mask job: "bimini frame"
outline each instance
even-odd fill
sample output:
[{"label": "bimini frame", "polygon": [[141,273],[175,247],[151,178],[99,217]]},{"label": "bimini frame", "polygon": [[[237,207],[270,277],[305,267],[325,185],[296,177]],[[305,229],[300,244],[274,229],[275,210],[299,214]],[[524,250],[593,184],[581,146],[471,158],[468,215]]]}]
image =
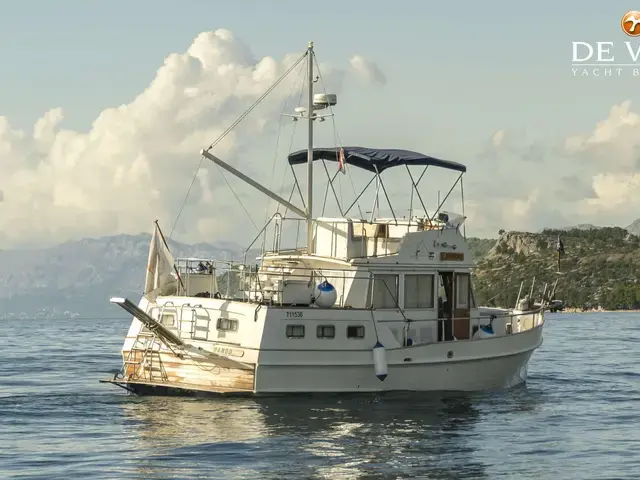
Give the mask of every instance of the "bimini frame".
[{"label": "bimini frame", "polygon": [[[409,213],[410,219],[413,212],[413,196],[414,190],[430,224],[434,220],[442,207],[458,183],[460,183],[463,197],[463,186],[462,179],[467,167],[459,163],[443,160],[407,150],[387,149],[378,149],[359,147],[334,147],[332,148],[317,148],[313,150],[314,160],[321,160],[329,183],[325,195],[325,202],[330,187],[341,215],[345,218],[361,197],[369,188],[375,179],[376,183],[376,203],[379,203],[378,196],[381,188],[396,224],[398,223],[397,217],[381,176],[382,172],[388,168],[404,165],[412,185]],[[333,184],[339,172],[344,170],[339,169],[332,177],[329,173],[325,161],[334,161],[352,165],[361,169],[369,171],[374,174],[349,207],[344,210],[337,195]],[[444,198],[439,204],[434,214],[430,216],[422,198],[418,187],[429,166],[433,166],[460,172],[460,174]],[[293,166],[304,162],[303,157],[306,151],[296,151],[287,157],[294,173],[295,188],[301,191]],[[408,166],[425,166],[416,182]],[[462,208],[464,217],[464,200],[462,200]],[[360,210],[360,214],[363,220],[364,216]],[[372,209],[372,222],[374,213]]]}]

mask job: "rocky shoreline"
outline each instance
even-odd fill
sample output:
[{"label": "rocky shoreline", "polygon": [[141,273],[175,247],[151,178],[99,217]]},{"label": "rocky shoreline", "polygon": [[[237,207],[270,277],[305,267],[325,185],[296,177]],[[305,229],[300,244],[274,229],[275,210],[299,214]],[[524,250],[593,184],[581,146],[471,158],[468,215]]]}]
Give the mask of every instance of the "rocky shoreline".
[{"label": "rocky shoreline", "polygon": [[628,309],[612,310],[608,310],[601,308],[581,309],[583,308],[571,308],[567,307],[557,313],[613,313],[636,312],[640,312],[640,309]]}]

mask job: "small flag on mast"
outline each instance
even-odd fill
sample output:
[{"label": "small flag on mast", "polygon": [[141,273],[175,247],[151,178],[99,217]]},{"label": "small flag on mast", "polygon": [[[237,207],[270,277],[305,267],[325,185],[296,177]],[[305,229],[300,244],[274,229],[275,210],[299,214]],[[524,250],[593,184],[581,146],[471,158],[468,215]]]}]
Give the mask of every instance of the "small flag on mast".
[{"label": "small flag on mast", "polygon": [[346,174],[345,162],[345,158],[344,149],[341,147],[339,151],[338,166],[338,170],[344,174]]},{"label": "small flag on mast", "polygon": [[560,235],[558,235],[557,244],[556,249],[559,254],[565,254],[564,246]]},{"label": "small flag on mast", "polygon": [[558,235],[557,243],[556,248],[558,255],[557,264],[558,272],[560,272],[560,260],[561,256],[565,254],[564,246],[560,235]]}]

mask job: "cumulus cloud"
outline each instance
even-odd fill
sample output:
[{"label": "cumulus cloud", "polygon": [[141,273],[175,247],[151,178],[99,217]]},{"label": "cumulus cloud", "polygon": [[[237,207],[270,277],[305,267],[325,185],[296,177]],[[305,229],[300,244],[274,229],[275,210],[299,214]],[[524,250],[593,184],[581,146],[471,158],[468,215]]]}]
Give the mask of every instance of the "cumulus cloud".
[{"label": "cumulus cloud", "polygon": [[[0,116],[0,164],[3,173],[0,177],[0,248],[37,244],[49,244],[85,236],[149,231],[155,218],[169,231],[191,181],[199,158],[199,150],[212,142],[282,74],[302,53],[289,55],[280,60],[269,57],[257,59],[248,47],[225,29],[199,34],[185,53],[170,53],[149,86],[130,103],[103,110],[85,133],[62,128],[63,109],[55,108],[45,113],[29,132],[13,129],[8,118]],[[259,178],[272,176],[273,139],[284,103],[296,86],[301,87],[303,77],[294,71],[241,125],[216,146],[213,152],[233,164],[242,161],[241,170]],[[197,177],[174,236],[186,241],[214,240],[240,234],[242,228],[238,219],[243,214],[222,178],[218,167],[206,162]],[[332,91],[339,91],[345,76],[355,72],[321,64],[322,81]],[[377,81],[385,76],[375,66],[358,56],[354,67],[361,76],[365,72]],[[259,149],[266,145],[267,155]]]},{"label": "cumulus cloud", "polygon": [[386,77],[384,74],[376,64],[364,58],[360,55],[353,55],[350,60],[350,64],[353,70],[363,79],[370,83],[383,85],[386,84]]},{"label": "cumulus cloud", "polygon": [[[101,112],[86,132],[63,129],[64,109],[55,108],[43,114],[30,131],[15,129],[7,117],[0,117],[0,248],[53,243],[88,236],[149,231],[155,218],[170,232],[200,159],[198,150],[209,145],[279,77],[301,54],[290,54],[279,60],[271,57],[256,58],[251,49],[225,29],[199,34],[186,52],[169,54],[148,87],[130,102]],[[529,138],[525,133],[504,128],[493,133],[471,167],[471,181],[465,181],[466,210],[473,235],[494,235],[500,228],[527,230],[584,223],[627,225],[640,213],[640,116],[628,101],[612,107],[608,115],[591,130],[552,142]],[[205,161],[194,182],[173,237],[186,241],[251,240],[254,235],[235,195],[244,202],[259,225],[264,219],[265,197],[226,175],[236,189],[232,194],[218,167]],[[274,141],[285,102],[292,111],[305,75],[299,74],[293,72],[276,90],[213,150],[215,154],[288,197],[292,183],[284,177],[285,162],[274,163]],[[359,55],[353,55],[347,69],[321,64],[322,82],[328,91],[339,93],[349,74],[368,83],[384,84],[387,78],[377,66]],[[289,141],[281,141],[278,160],[288,153]]]},{"label": "cumulus cloud", "polygon": [[536,231],[545,227],[563,227],[584,223],[624,227],[640,216],[640,174],[636,173],[640,157],[640,116],[632,110],[631,102],[627,101],[611,108],[607,117],[596,124],[592,131],[569,136],[558,143],[527,140],[521,133],[502,130],[494,133],[487,143],[487,147],[478,156],[477,161],[487,173],[478,175],[470,185],[468,196],[471,205],[469,222],[474,225],[474,234],[494,235],[500,228]]},{"label": "cumulus cloud", "polygon": [[500,147],[502,144],[504,140],[505,136],[505,132],[504,130],[500,130],[496,132],[495,132],[491,139],[491,144],[495,147]]}]

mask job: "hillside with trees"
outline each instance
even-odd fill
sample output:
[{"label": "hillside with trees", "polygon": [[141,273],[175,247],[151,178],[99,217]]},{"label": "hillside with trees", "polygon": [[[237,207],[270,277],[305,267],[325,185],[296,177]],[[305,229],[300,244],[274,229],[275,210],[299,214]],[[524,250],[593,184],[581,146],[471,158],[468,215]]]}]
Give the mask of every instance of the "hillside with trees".
[{"label": "hillside with trees", "polygon": [[[558,280],[557,288],[554,297],[564,301],[566,307],[588,310],[596,308],[611,309],[640,309],[640,237],[629,233],[626,229],[615,227],[603,227],[590,229],[575,228],[568,230],[545,229],[540,233],[516,232],[501,232],[498,240],[468,239],[478,267],[475,272],[476,297],[479,304],[506,307],[514,307],[521,282],[525,281],[523,290],[529,291],[535,276],[534,295],[539,300],[545,283],[551,286]],[[556,247],[559,234],[562,239],[565,254],[560,255],[560,268],[558,271],[558,254]],[[492,246],[487,248],[490,241]]]}]

